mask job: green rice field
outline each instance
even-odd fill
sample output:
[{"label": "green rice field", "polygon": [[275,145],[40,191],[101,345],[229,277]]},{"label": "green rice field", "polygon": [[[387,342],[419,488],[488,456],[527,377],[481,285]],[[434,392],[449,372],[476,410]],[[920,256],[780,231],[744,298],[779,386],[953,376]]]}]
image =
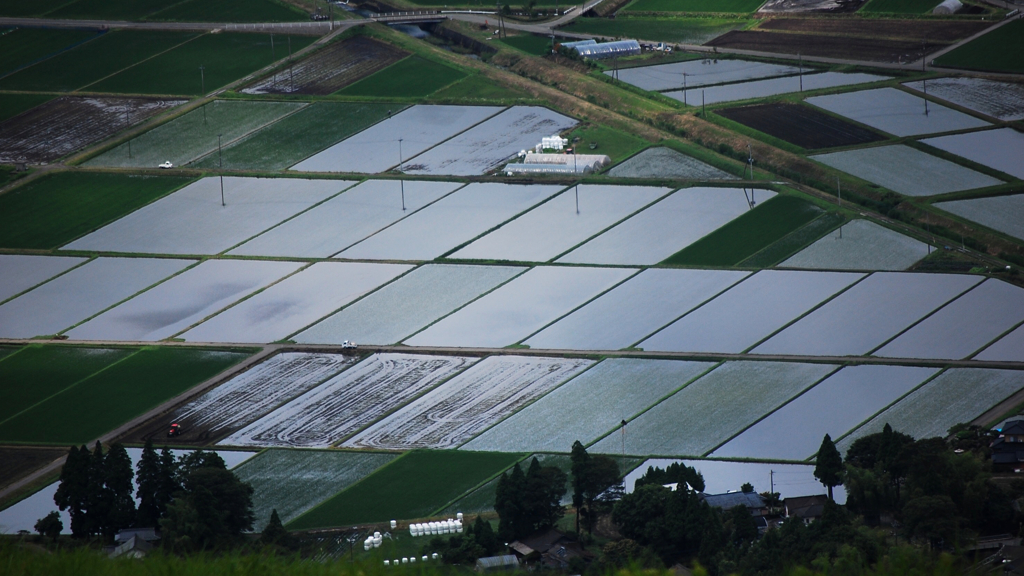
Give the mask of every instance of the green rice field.
[{"label": "green rice field", "polygon": [[688,12],[711,13],[749,13],[755,11],[763,4],[765,0],[636,0],[625,7],[624,12]]},{"label": "green rice field", "polygon": [[0,424],[106,367],[131,355],[135,349],[110,349],[47,345],[29,345],[17,353],[4,358],[0,363]]},{"label": "green rice field", "polygon": [[[396,109],[395,105],[386,103],[355,103],[317,102],[262,129],[223,150],[223,167],[230,169],[244,169],[277,170],[286,168],[338,142],[386,117],[389,111]],[[202,168],[215,168],[221,165],[218,153],[214,151],[192,165]]]},{"label": "green rice field", "polygon": [[228,144],[302,107],[305,103],[216,100],[142,134],[104,153],[85,162],[85,166],[122,167],[155,167],[167,160],[178,166],[189,163],[216,150],[218,146],[218,134],[222,144]]},{"label": "green rice field", "polygon": [[52,99],[55,96],[39,94],[0,94],[0,122],[19,114]]},{"label": "green rice field", "polygon": [[[90,86],[90,91],[117,93],[179,95],[200,95],[204,89],[208,93],[226,85],[268,65],[280,58],[281,52],[272,53],[270,35],[222,32],[217,34],[207,34]],[[290,36],[292,51],[298,51],[317,39],[309,36]],[[276,35],[274,41],[277,46],[284,46],[288,41],[288,36]],[[204,69],[201,75],[200,66]]]},{"label": "green rice field", "polygon": [[678,252],[662,263],[667,264],[705,266],[725,266],[734,265],[806,224],[821,214],[821,210],[809,202],[796,197],[779,195],[761,204]]},{"label": "green rice field", "polygon": [[[585,125],[570,132],[568,136],[571,143],[575,137],[579,137],[580,141],[574,145],[577,151],[582,154],[601,154],[609,156],[613,162],[618,162],[632,155],[649,144],[646,141],[618,130],[598,125]],[[592,144],[596,148],[591,148]]]},{"label": "green rice field", "polygon": [[53,8],[53,6],[45,3],[33,2],[28,2],[24,0],[0,0],[0,16],[11,17],[27,17],[40,15],[46,11]]},{"label": "green rice field", "polygon": [[39,178],[0,196],[0,248],[53,249],[65,244],[185,185],[191,178],[79,172],[59,172]]},{"label": "green rice field", "polygon": [[935,65],[977,70],[1013,73],[1024,73],[1024,20],[1019,19],[1003,26],[936,59]]},{"label": "green rice field", "polygon": [[97,36],[97,31],[93,30],[18,28],[14,29],[0,30],[0,75],[6,74],[93,38]]},{"label": "green rice field", "polygon": [[0,440],[19,443],[56,444],[66,445],[90,442],[134,417],[212,377],[247,357],[249,353],[163,347],[149,347],[140,350],[103,370],[52,396],[0,424]]},{"label": "green rice field", "polygon": [[888,13],[911,14],[920,14],[929,13],[939,4],[941,0],[870,0],[867,4],[860,9],[860,12],[867,13]]},{"label": "green rice field", "polygon": [[297,9],[275,0],[185,0],[187,1],[172,4],[168,8],[148,15],[147,20],[165,20],[189,22],[277,22],[304,21],[309,19],[308,15]]},{"label": "green rice field", "polygon": [[128,1],[96,0],[76,0],[69,3],[65,3],[56,9],[45,14],[49,18],[74,19],[140,20],[147,15],[162,9],[180,0],[132,0]]},{"label": "green rice field", "polygon": [[0,347],[0,360],[20,350],[22,348],[15,347]]},{"label": "green rice field", "polygon": [[82,88],[195,37],[197,33],[145,30],[122,30],[108,33],[75,49],[60,54],[0,80],[0,89],[31,91],[71,91]]},{"label": "green rice field", "polygon": [[836,228],[845,221],[844,217],[837,213],[826,213],[800,228],[787,235],[755,254],[740,262],[740,266],[757,268],[770,267],[784,260],[809,245]]},{"label": "green rice field", "polygon": [[614,19],[598,18],[581,18],[559,29],[566,32],[591,34],[616,37],[641,38],[645,40],[679,43],[702,44],[729,31],[746,27],[751,20],[731,18],[670,18],[620,17]]},{"label": "green rice field", "polygon": [[465,73],[445,65],[426,60],[412,55],[339,91],[339,95],[373,97],[406,97],[413,98],[427,96],[444,87],[465,77]]},{"label": "green rice field", "polygon": [[504,44],[518,49],[533,55],[544,55],[550,53],[552,43],[551,39],[546,37],[529,34],[524,34],[503,39],[499,41]]},{"label": "green rice field", "polygon": [[350,525],[395,519],[412,519],[425,517],[521,459],[522,454],[446,451],[415,451],[409,452],[327,501],[291,522],[288,527],[296,530]]}]

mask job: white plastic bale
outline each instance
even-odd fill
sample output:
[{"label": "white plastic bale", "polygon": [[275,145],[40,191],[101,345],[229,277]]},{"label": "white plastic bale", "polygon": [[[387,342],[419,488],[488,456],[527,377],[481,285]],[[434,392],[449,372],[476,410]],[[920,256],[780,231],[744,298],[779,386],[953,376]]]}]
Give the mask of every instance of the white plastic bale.
[{"label": "white plastic bale", "polygon": [[401,563],[404,564],[408,564],[409,560],[408,557],[404,557],[401,559]]},{"label": "white plastic bale", "polygon": [[463,513],[459,512],[456,515],[457,520],[458,520],[461,522],[464,518],[464,517]]},{"label": "white plastic bale", "polygon": [[410,557],[409,559],[409,563],[414,563],[416,562],[416,558],[414,557]]},{"label": "white plastic bale", "polygon": [[423,555],[421,559],[424,562],[428,561],[428,557],[427,555]]},{"label": "white plastic bale", "polygon": [[390,565],[390,561],[389,560],[385,560],[383,561],[385,566],[389,566]]},{"label": "white plastic bale", "polygon": [[438,557],[439,556],[437,552],[431,554],[431,559],[432,559],[436,560]]},{"label": "white plastic bale", "polygon": [[381,533],[379,531],[375,531],[373,534],[373,538],[376,539],[381,537]]},{"label": "white plastic bale", "polygon": [[396,520],[392,520],[391,519],[390,524],[391,529],[393,529],[397,528],[397,522]]}]

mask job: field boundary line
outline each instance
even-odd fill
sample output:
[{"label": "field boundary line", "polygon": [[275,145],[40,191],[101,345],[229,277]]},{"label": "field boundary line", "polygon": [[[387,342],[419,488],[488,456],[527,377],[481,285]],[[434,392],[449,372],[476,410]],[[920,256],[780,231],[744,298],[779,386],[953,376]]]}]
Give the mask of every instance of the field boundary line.
[{"label": "field boundary line", "polygon": [[0,425],[5,424],[11,420],[33,409],[68,390],[77,386],[83,382],[132,357],[141,352],[142,347],[136,349],[124,357],[114,361],[87,375],[46,397],[16,413],[0,421]]},{"label": "field boundary line", "polygon": [[861,278],[857,279],[841,289],[832,294],[781,326],[746,348],[740,351],[741,354],[748,354],[759,346],[763,344],[775,336],[826,305],[866,279],[874,274],[874,272],[849,272],[853,274],[862,274]]},{"label": "field boundary line", "polygon": [[416,330],[398,341],[399,344],[426,330],[432,326],[451,316],[491,293],[508,284],[537,266],[506,266],[510,268],[522,268],[519,272],[515,274],[508,279],[472,298],[463,304],[440,316],[434,320]]},{"label": "field boundary line", "polygon": [[[826,229],[821,234],[806,242],[792,251],[764,267],[767,269],[773,269],[780,265],[784,262],[836,230],[840,226],[844,225],[848,221],[845,216],[837,212],[838,217],[843,220],[837,225]],[[806,224],[795,229],[777,240],[754,253],[737,264],[737,266],[744,266],[744,263],[760,255],[765,253],[774,245],[780,243],[789,238],[796,237],[798,233],[809,227],[814,223],[820,220],[823,220],[829,216],[830,212],[826,210],[820,215]]]},{"label": "field boundary line", "polygon": [[[289,100],[285,101],[269,100],[253,100],[259,102],[282,103],[299,103],[303,104],[279,117],[271,119],[268,123],[258,127],[251,131],[228,142],[226,148],[230,149],[248,139],[264,129],[268,128],[312,106],[316,102],[296,101]],[[213,155],[215,151],[221,152],[225,146],[221,145],[218,149],[212,149],[188,161],[185,165],[190,165],[200,162]],[[240,102],[246,102],[250,100],[237,100]],[[216,171],[222,171],[222,168],[218,167]],[[202,169],[197,167],[191,167],[195,169]],[[213,170],[211,167],[206,170]]]},{"label": "field boundary line", "polygon": [[117,75],[156,57],[162,55],[199,38],[205,34],[201,33],[187,39],[182,42],[134,63],[128,66],[80,87],[70,91],[70,93],[78,92],[113,76]]},{"label": "field boundary line", "polygon": [[[949,368],[939,368],[934,373],[912,388],[892,401],[864,420],[834,439],[836,445],[841,442],[874,419],[878,417],[888,410],[931,382],[947,371]],[[816,452],[804,460],[805,462],[816,456]]]},{"label": "field boundary line", "polygon": [[[427,148],[416,154],[404,160],[401,164],[403,165],[408,164],[413,160],[435,148],[463,134],[511,109],[514,106],[493,106],[501,109],[458,132],[431,145]],[[387,172],[394,169],[400,165],[394,164],[380,172]],[[418,54],[413,54],[410,56],[415,56]]]},{"label": "field boundary line", "polygon": [[604,361],[604,359],[593,361],[582,370],[574,374],[563,380],[559,381],[557,385],[525,404],[516,410],[497,421],[490,424],[478,432],[459,444],[455,445],[450,449],[460,450],[469,443],[517,414],[551,394],[592,369]]},{"label": "field boundary line", "polygon": [[[200,107],[189,112],[220,102],[237,102],[241,103],[250,102],[255,102],[267,104],[300,104],[300,105],[278,117],[270,119],[265,123],[259,124],[246,132],[225,143],[220,144],[222,149],[226,143],[229,148],[251,135],[283,118],[294,114],[310,105],[310,102],[296,101],[284,101],[264,100],[256,101],[242,100],[220,99],[215,97],[204,103]],[[209,151],[200,152],[198,156],[194,156],[178,166],[188,166],[197,161],[213,153],[215,149],[211,147]],[[130,169],[133,167],[125,167]]]},{"label": "field boundary line", "polygon": [[1023,321],[1018,322],[989,341],[976,350],[970,353],[967,357],[969,359],[973,358],[1002,339],[1022,326],[1024,326],[1024,319]]},{"label": "field boundary line", "polygon": [[979,274],[980,280],[971,285],[967,288],[925,314],[907,326],[865,353],[867,355],[872,355],[884,347],[937,313],[971,292],[984,283],[990,278]]},{"label": "field boundary line", "polygon": [[[924,57],[929,59],[934,63],[935,60],[956,49],[1006,25],[1009,23],[1019,19],[1019,15],[1017,18],[1005,18],[981,31],[967,38],[954,43],[945,48]],[[1019,78],[1020,75],[1014,75]],[[954,68],[953,70],[958,70]]]},{"label": "field boundary line", "polygon": [[[708,362],[712,365],[699,372],[676,388],[672,390],[648,406],[625,420],[627,425],[632,422],[638,419],[648,412],[700,379],[706,376],[727,363],[724,360],[716,362]],[[621,428],[621,426],[611,428],[609,431],[599,435],[592,441],[585,445],[585,447],[592,447]]]},{"label": "field boundary line", "polygon": [[734,433],[730,436],[700,456],[706,457],[736,438],[746,431],[767,418],[784,407],[810,391],[831,377],[838,373],[848,365],[839,363],[835,368],[812,382],[805,388],[799,391],[791,397],[754,420]]},{"label": "field boundary line", "polygon": [[497,472],[476,485],[463,492],[451,501],[447,502],[439,508],[430,512],[429,517],[434,517],[443,515],[444,510],[453,505],[463,498],[482,488],[492,481],[503,475],[509,470],[518,465],[526,461],[533,453],[522,454],[524,453],[510,453],[513,454],[519,454],[521,457],[513,463]]},{"label": "field boundary line", "polygon": [[[78,327],[112,309],[117,307],[126,302],[175,277],[201,264],[206,259],[200,259],[189,265],[184,266],[183,268],[164,278],[160,279],[149,285],[101,310],[58,332],[57,334],[61,335]],[[142,341],[142,345],[148,345],[149,341]],[[189,260],[190,259],[182,258],[180,260]],[[172,258],[178,260],[178,258]]]},{"label": "field boundary line", "polygon": [[697,304],[688,309],[678,316],[673,318],[665,324],[661,325],[652,332],[648,333],[639,340],[631,344],[626,348],[636,349],[641,343],[657,334],[681,319],[694,312],[740,284],[755,275],[758,271],[746,271],[746,274],[734,282],[712,294],[711,296],[701,301]]},{"label": "field boundary line", "polygon": [[286,279],[294,276],[316,264],[318,262],[301,262],[297,269],[269,282],[236,300],[233,300],[224,306],[215,310],[209,314],[164,339],[169,339],[180,338],[181,335],[226,311],[251,298]]},{"label": "field boundary line", "polygon": [[[279,227],[285,223],[311,211],[329,201],[339,196],[345,192],[363,183],[366,180],[330,179],[324,179],[339,183],[347,184],[334,193],[327,196],[266,229],[261,231],[234,244],[217,253],[216,256],[243,256],[248,257],[251,255],[228,255],[229,252],[240,247],[249,242]],[[317,257],[295,256],[299,258],[315,258]],[[289,258],[287,255],[281,258]]]},{"label": "field boundary line", "polygon": [[[284,168],[283,171],[288,172],[292,172],[292,168],[297,165],[320,153],[325,151],[367,130],[388,119],[383,117],[357,131],[352,133],[345,137],[317,151],[307,155],[301,158]],[[396,115],[412,107],[413,105],[398,103],[403,106],[394,114]],[[332,101],[326,100],[314,101],[313,104],[320,102],[332,103]],[[367,174],[364,179],[369,179],[371,175]],[[302,171],[293,171],[296,173],[302,173]]]},{"label": "field boundary line", "polygon": [[[32,67],[59,55],[72,50],[95,39],[105,36],[108,32],[97,30],[93,36],[71,44],[23,65],[0,75],[0,81],[21,71]],[[0,18],[0,26],[11,25],[4,22],[11,19],[5,18]],[[14,29],[21,28],[23,26],[13,25]],[[89,29],[89,27],[82,26],[81,29]]]},{"label": "field boundary line", "polygon": [[[84,257],[83,261],[51,277],[45,279],[5,299],[0,300],[0,305],[5,304],[39,287],[97,259],[99,257]],[[39,256],[43,258],[47,256]]]}]

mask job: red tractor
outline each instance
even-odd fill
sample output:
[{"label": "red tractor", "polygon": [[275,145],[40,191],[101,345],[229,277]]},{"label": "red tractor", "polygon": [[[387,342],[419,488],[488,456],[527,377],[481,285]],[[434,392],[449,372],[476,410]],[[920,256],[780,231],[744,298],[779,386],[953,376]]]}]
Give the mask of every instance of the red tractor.
[{"label": "red tractor", "polygon": [[181,435],[182,431],[181,425],[177,423],[172,423],[169,428],[167,432],[167,437],[175,437]]}]

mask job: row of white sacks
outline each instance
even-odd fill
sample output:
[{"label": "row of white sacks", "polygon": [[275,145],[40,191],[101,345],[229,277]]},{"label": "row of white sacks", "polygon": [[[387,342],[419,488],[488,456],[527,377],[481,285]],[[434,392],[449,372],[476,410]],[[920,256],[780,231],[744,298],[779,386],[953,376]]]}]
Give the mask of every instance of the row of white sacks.
[{"label": "row of white sacks", "polygon": [[463,532],[462,514],[459,512],[459,518],[440,521],[433,521],[425,523],[418,523],[410,524],[409,529],[411,535],[415,537],[420,536],[461,533]]},{"label": "row of white sacks", "polygon": [[[384,560],[383,562],[385,566],[404,564],[409,564],[417,562],[415,557],[404,557],[400,559],[388,560]],[[441,557],[438,553],[432,553],[429,559],[437,560]],[[428,561],[428,556],[423,555],[421,559],[423,563]]]}]

